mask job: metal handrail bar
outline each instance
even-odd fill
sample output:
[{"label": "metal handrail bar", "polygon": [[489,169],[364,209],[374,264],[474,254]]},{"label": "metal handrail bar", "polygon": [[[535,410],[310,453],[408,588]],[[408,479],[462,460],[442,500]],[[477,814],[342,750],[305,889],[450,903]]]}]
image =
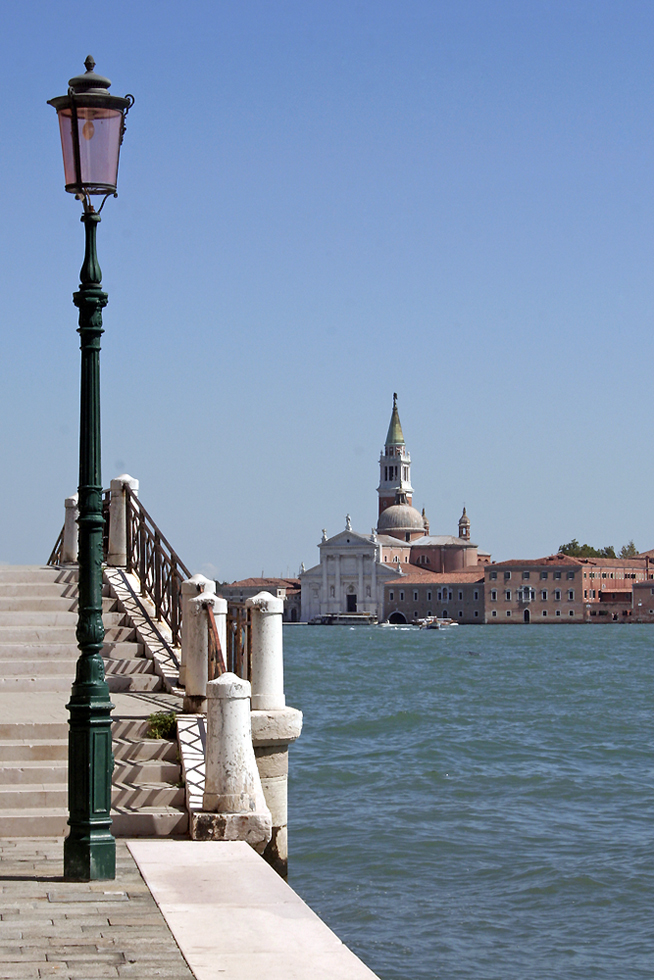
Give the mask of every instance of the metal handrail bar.
[{"label": "metal handrail bar", "polygon": [[209,629],[208,634],[209,643],[208,644],[209,651],[208,668],[208,680],[213,680],[226,672],[226,666],[216,622],[213,607],[210,603],[206,603],[204,607],[207,613]]},{"label": "metal handrail bar", "polygon": [[127,519],[126,523],[127,539],[127,569],[136,573],[140,581],[142,595],[149,597],[154,604],[157,618],[164,620],[170,626],[174,645],[179,643],[181,631],[181,582],[191,577],[190,571],[176,554],[167,540],[129,486],[125,485]]},{"label": "metal handrail bar", "polygon": [[229,669],[243,679],[250,680],[251,674],[251,610],[242,602],[228,602],[226,625],[227,651],[225,659]]},{"label": "metal handrail bar", "polygon": [[64,532],[64,527],[62,527],[56,542],[50,555],[47,562],[47,566],[59,565],[61,562]]}]

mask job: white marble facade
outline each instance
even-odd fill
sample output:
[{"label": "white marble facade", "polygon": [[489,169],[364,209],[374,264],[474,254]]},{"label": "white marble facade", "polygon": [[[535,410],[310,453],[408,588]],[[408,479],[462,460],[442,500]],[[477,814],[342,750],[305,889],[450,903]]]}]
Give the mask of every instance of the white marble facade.
[{"label": "white marble facade", "polygon": [[329,539],[325,530],[319,547],[321,563],[301,573],[301,617],[304,622],[332,613],[354,612],[376,614],[381,621],[383,611],[384,583],[397,575],[397,568],[381,563],[381,544],[375,531],[366,536],[353,530],[348,516],[345,529]]}]

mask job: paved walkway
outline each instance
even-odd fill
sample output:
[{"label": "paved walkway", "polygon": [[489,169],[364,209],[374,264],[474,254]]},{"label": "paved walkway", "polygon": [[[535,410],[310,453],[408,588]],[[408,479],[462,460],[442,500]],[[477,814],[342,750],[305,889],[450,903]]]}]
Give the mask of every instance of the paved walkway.
[{"label": "paved walkway", "polygon": [[133,977],[139,979],[193,980],[194,975],[189,969],[161,913],[123,840],[117,840],[117,875],[114,881],[84,883],[63,881],[63,840],[51,838],[15,838],[0,840],[0,980],[28,980],[57,977],[67,980],[95,980],[99,978]]}]

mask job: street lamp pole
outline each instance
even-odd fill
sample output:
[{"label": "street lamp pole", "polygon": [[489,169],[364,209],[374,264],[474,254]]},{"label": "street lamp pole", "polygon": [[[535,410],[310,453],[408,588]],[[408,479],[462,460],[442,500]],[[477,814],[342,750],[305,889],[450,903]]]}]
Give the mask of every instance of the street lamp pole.
[{"label": "street lamp pole", "polygon": [[[85,229],[85,251],[78,290],[72,299],[79,312],[81,363],[79,489],[79,593],[76,635],[80,652],[69,704],[69,743],[68,766],[69,834],[64,843],[64,878],[71,880],[98,880],[115,878],[115,840],[111,832],[111,780],[113,764],[111,725],[111,703],[101,654],[104,638],[102,607],[103,518],[102,511],[100,392],[99,359],[103,309],[109,300],[101,285],[101,273],[96,250],[96,236],[102,207],[108,196],[116,194],[119,149],[125,129],[124,118],[133,101],[133,97],[119,98],[108,95],[109,80],[95,74],[93,58],[86,58],[86,73],[70,80],[68,94],[50,101],[59,117],[67,189],[83,203],[82,221]],[[91,194],[105,197],[97,213],[91,202]]]}]

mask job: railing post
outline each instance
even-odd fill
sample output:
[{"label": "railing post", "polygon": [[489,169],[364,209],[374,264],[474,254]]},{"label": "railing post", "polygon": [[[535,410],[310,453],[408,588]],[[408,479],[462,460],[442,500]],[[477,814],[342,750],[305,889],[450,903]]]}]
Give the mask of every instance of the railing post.
[{"label": "railing post", "polygon": [[204,592],[186,600],[185,607],[183,637],[185,657],[185,693],[183,709],[187,713],[202,713],[205,709],[209,662],[209,624],[205,606],[212,604],[218,629],[220,629],[219,623],[225,620],[227,601],[211,592]]},{"label": "railing post", "polygon": [[159,532],[155,530],[154,537],[154,601],[157,618],[161,619],[162,603],[162,563],[160,537]]},{"label": "railing post", "polygon": [[78,495],[76,492],[74,495],[65,499],[65,517],[62,546],[61,555],[61,560],[62,564],[78,563],[78,529],[77,520],[79,516]]},{"label": "railing post", "polygon": [[[191,837],[196,840],[245,840],[260,853],[264,852],[272,834],[271,815],[266,804],[254,755],[250,721],[250,684],[229,671],[207,684],[207,728],[205,766],[205,789],[203,799],[203,812],[191,814]],[[194,603],[202,599],[189,600]]]},{"label": "railing post", "polygon": [[256,759],[267,804],[272,814],[272,837],[263,856],[282,876],[286,877],[288,864],[287,807],[288,746],[299,737],[302,726],[302,712],[285,705],[283,678],[283,632],[282,627],[283,601],[267,593],[261,593],[245,601],[251,616],[252,733]]},{"label": "railing post", "polygon": [[274,597],[269,593],[262,592],[246,600],[245,606],[250,610],[251,620],[251,667],[252,705],[253,709],[277,709],[285,707],[283,667],[283,643],[282,620],[284,603],[282,599]]},{"label": "railing post", "polygon": [[139,482],[128,474],[123,474],[110,482],[109,533],[107,564],[111,566],[126,567],[128,563],[128,537],[127,526],[128,522],[127,507],[127,494],[124,487],[129,486],[135,496],[138,496]]},{"label": "railing post", "polygon": [[145,596],[147,593],[146,585],[147,567],[147,537],[145,517],[142,512],[139,519],[139,577],[141,585],[141,595]]},{"label": "railing post", "polygon": [[196,574],[181,583],[180,590],[181,618],[181,642],[179,683],[183,688],[186,684],[186,674],[187,654],[190,637],[187,633],[187,624],[189,620],[187,613],[187,606],[189,599],[195,598],[200,594],[210,595],[215,593],[215,582],[200,574]]}]

